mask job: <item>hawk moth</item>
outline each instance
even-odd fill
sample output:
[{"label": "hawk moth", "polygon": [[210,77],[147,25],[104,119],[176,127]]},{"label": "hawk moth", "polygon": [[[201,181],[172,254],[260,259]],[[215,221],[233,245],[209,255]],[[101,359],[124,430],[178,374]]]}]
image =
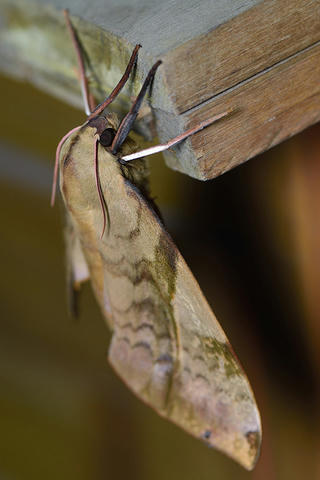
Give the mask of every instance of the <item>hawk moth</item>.
[{"label": "hawk moth", "polygon": [[113,91],[102,104],[94,108],[91,101],[80,46],[66,10],[66,22],[77,51],[87,118],[84,124],[71,130],[59,143],[57,150],[52,200],[53,204],[58,171],[60,171],[60,189],[67,213],[67,244],[69,263],[69,281],[76,290],[83,281],[90,278],[93,290],[107,324],[113,333],[108,355],[110,364],[124,382],[135,394],[159,413],[193,435],[227,454],[248,469],[253,468],[258,456],[261,438],[260,417],[250,385],[223,331],[202,293],[199,286],[164,226],[156,207],[149,197],[147,155],[164,149],[179,142],[226,115],[225,112],[198,125],[165,144],[140,151],[129,134],[146,92],[161,62],[157,62],[151,69],[131,109],[121,122],[115,114],[108,113],[107,108],[126,82],[137,59],[139,44],[135,47],[123,77]]}]

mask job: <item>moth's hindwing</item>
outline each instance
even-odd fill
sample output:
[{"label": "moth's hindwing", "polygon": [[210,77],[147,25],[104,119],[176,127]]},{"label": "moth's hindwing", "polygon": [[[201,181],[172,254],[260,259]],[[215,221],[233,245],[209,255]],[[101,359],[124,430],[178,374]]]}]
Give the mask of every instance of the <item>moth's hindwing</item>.
[{"label": "moth's hindwing", "polygon": [[74,228],[72,219],[67,210],[65,216],[65,230],[66,260],[67,282],[67,290],[68,304],[70,312],[73,316],[77,316],[78,314],[77,295],[80,289],[82,283],[89,279],[90,275],[87,263],[83,251],[79,237],[75,228]]}]

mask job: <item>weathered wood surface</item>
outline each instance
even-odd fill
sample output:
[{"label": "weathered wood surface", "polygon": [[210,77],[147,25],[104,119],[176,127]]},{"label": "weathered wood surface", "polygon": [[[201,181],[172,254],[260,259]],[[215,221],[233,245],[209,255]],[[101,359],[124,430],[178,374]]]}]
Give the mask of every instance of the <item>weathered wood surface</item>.
[{"label": "weathered wood surface", "polygon": [[200,120],[231,107],[236,111],[231,116],[208,128],[166,155],[169,165],[199,179],[213,178],[300,131],[320,119],[320,0],[263,0],[244,0],[236,2],[232,0],[202,1],[186,0],[182,2],[147,0],[129,0],[80,2],[65,0],[0,0],[0,66],[2,70],[27,79],[39,86],[73,103],[81,103],[75,68],[75,57],[64,23],[62,8],[68,7],[88,57],[92,84],[99,99],[112,88],[122,73],[134,44],[142,43],[136,75],[115,106],[118,110],[127,108],[131,96],[136,94],[148,69],[156,59],[162,58],[163,62],[154,84],[151,101],[161,142],[173,136]]}]

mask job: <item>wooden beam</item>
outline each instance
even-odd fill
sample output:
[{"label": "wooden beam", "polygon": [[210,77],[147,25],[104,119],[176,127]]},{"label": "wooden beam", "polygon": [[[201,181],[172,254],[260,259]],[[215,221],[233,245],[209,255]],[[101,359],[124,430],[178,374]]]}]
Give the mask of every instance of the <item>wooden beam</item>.
[{"label": "wooden beam", "polygon": [[[191,176],[204,180],[216,177],[263,152],[320,120],[320,42],[304,51],[256,75],[234,88],[229,89],[197,108],[183,114],[184,124],[180,128],[185,129],[198,122],[227,108],[235,108],[234,113],[212,126],[204,130],[201,136],[196,135],[180,147],[179,155],[175,156],[168,154],[168,165],[175,169],[183,171]],[[197,153],[197,161],[193,162],[193,152]],[[167,119],[164,129],[168,128],[169,121]],[[175,125],[171,117],[172,129]]]},{"label": "wooden beam", "polygon": [[90,3],[71,0],[0,0],[0,15],[2,26],[0,33],[0,67],[3,71],[23,78],[72,103],[80,103],[75,67],[75,57],[64,23],[62,8],[68,7],[87,56],[92,85],[99,100],[114,86],[123,71],[134,44],[142,43],[136,77],[116,103],[115,108],[121,112],[127,110],[131,95],[136,94],[150,66],[160,57],[163,61],[154,84],[151,101],[160,140],[164,141],[176,135],[197,122],[231,107],[236,112],[220,122],[204,130],[166,156],[169,166],[200,179],[212,178],[230,169],[318,121],[320,117],[320,0],[263,0],[244,0],[237,2],[230,0],[177,1],[139,0],[95,0]]}]

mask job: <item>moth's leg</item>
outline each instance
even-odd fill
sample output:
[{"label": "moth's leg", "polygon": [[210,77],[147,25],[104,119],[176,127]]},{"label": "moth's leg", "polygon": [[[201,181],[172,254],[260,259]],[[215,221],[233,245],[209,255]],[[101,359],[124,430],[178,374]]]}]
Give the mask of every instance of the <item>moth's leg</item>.
[{"label": "moth's leg", "polygon": [[142,45],[137,44],[134,49],[125,71],[121,79],[108,97],[100,104],[96,106],[92,94],[89,93],[88,80],[86,76],[83,56],[80,43],[75,30],[71,23],[68,10],[66,8],[63,12],[65,17],[67,26],[71,36],[77,56],[80,75],[82,95],[86,114],[88,115],[89,119],[97,115],[102,111],[114,100],[126,83],[135,64],[138,52]]},{"label": "moth's leg", "polygon": [[152,82],[157,69],[162,62],[159,59],[153,66],[149,72],[139,93],[128,114],[122,120],[118,129],[115,137],[112,144],[111,149],[112,153],[115,154],[125,140],[130,131],[135,120],[137,116],[142,102],[147,92],[148,87]]},{"label": "moth's leg", "polygon": [[138,52],[142,45],[137,44],[134,49],[132,53],[129,61],[125,71],[122,77],[116,86],[108,97],[100,104],[93,110],[89,117],[89,119],[97,115],[103,111],[117,96],[126,83],[128,79],[131,72],[135,66]]},{"label": "moth's leg", "polygon": [[89,92],[88,81],[85,71],[84,61],[81,46],[75,30],[70,20],[69,13],[68,9],[64,9],[63,11],[65,18],[67,27],[69,31],[75,50],[77,57],[78,64],[80,76],[80,80],[81,88],[85,111],[86,115],[90,115],[92,110],[95,108],[95,103],[93,97]]},{"label": "moth's leg", "polygon": [[232,109],[227,110],[227,111],[210,118],[200,123],[194,127],[175,137],[164,144],[159,144],[143,150],[121,157],[120,162],[126,162],[143,157],[166,150],[175,145],[179,143],[190,136],[196,133],[215,122],[231,113],[234,110]]},{"label": "moth's leg", "polygon": [[58,145],[56,150],[55,161],[53,179],[52,185],[51,200],[51,206],[53,207],[55,202],[56,188],[58,179],[59,161],[61,150],[64,143],[73,133],[81,128],[81,126],[77,126],[68,132],[60,141]]}]

